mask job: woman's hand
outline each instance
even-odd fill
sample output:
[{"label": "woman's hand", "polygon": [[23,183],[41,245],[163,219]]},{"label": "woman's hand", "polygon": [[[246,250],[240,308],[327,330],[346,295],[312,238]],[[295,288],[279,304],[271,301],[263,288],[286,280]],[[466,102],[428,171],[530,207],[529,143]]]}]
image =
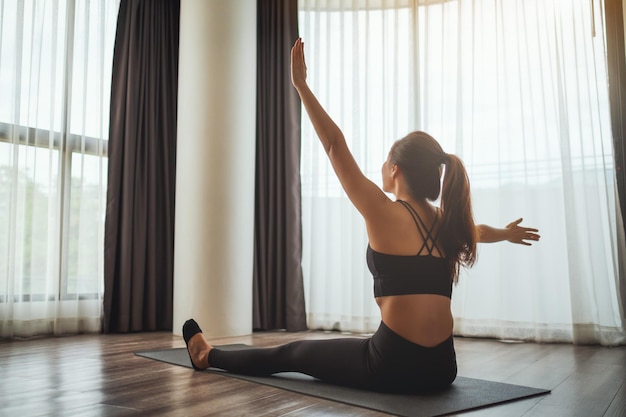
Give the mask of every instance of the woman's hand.
[{"label": "woman's hand", "polygon": [[306,74],[307,70],[304,55],[304,44],[301,38],[296,40],[296,41],[291,51],[291,75],[292,83],[296,89],[301,87],[306,86]]},{"label": "woman's hand", "polygon": [[520,218],[508,224],[505,228],[507,232],[507,240],[513,243],[527,245],[531,245],[531,243],[527,242],[528,240],[533,241],[537,241],[540,239],[540,235],[536,232],[539,230],[534,228],[520,227],[519,225],[524,219]]},{"label": "woman's hand", "polygon": [[512,243],[530,246],[532,244],[527,241],[538,241],[541,236],[537,233],[538,229],[518,226],[524,219],[520,218],[510,223],[504,228],[496,228],[483,224],[476,225],[476,230],[479,242],[484,243],[492,243],[506,240]]}]

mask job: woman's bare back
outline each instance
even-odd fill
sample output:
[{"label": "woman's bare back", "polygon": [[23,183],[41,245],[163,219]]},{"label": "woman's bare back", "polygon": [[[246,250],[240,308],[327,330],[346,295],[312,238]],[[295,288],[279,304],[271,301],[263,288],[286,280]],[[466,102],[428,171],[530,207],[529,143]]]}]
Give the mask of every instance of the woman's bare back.
[{"label": "woman's bare back", "polygon": [[[437,236],[441,217],[439,209],[426,202],[417,202],[408,200],[409,207],[404,206],[400,201],[389,204],[387,213],[373,221],[368,222],[367,227],[370,245],[374,251],[390,255],[407,256],[426,256],[443,257],[440,241],[428,241]],[[428,347],[435,346],[444,341],[452,334],[453,322],[450,306],[450,298],[436,294],[407,294],[377,297],[376,300],[380,308],[382,319],[385,324],[401,336],[417,344]],[[411,207],[424,224],[421,233],[410,211]],[[425,228],[430,234],[424,232]]]}]

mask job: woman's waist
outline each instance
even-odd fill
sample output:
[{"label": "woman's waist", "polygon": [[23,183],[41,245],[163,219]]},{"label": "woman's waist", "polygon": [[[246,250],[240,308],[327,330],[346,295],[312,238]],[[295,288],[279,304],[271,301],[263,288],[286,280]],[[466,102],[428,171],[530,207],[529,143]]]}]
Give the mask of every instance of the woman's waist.
[{"label": "woman's waist", "polygon": [[380,297],[375,298],[381,310],[382,321],[392,330],[402,337],[414,343],[427,347],[433,347],[448,339],[452,334],[454,324],[450,306],[450,299],[439,295],[421,294],[396,296]]}]

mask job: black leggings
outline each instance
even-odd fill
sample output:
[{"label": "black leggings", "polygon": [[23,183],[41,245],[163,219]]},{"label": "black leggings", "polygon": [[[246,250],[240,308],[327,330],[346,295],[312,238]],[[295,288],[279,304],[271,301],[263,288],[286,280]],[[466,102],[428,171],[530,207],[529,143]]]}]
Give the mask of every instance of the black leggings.
[{"label": "black leggings", "polygon": [[456,377],[457,368],[452,336],[437,346],[430,348],[415,344],[401,337],[382,322],[373,336],[367,339],[355,338],[345,338],[325,340],[310,340],[298,341],[272,348],[253,348],[233,351],[213,348],[208,359],[210,366],[241,374],[261,376],[282,372],[300,372],[330,383],[385,392],[415,392],[440,389],[450,385]]}]

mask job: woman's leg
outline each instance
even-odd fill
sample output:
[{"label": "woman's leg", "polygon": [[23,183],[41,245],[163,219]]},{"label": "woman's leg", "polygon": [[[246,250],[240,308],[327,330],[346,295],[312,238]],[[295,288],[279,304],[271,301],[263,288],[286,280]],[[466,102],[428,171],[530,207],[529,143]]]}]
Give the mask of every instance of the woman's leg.
[{"label": "woman's leg", "polygon": [[328,382],[357,387],[370,387],[374,380],[371,369],[370,339],[348,338],[325,340],[312,340],[298,341],[273,348],[253,348],[232,351],[215,348],[208,344],[196,322],[189,319],[183,327],[183,334],[194,369],[205,369],[209,366],[219,368],[236,373],[252,375],[269,375],[274,373],[290,371],[303,373]]},{"label": "woman's leg", "polygon": [[367,339],[353,338],[299,341],[273,348],[255,348],[233,351],[210,347],[194,320],[189,320],[183,328],[183,335],[187,343],[190,356],[196,369],[204,369],[210,366],[236,373],[252,375],[269,375],[275,373],[288,371],[304,373],[328,382],[355,387],[384,391],[401,392],[412,392],[431,389],[438,389],[451,384],[456,375],[456,363],[452,337],[437,347],[427,348],[413,343],[396,334],[383,323],[372,337]]},{"label": "woman's leg", "polygon": [[373,383],[369,365],[369,339],[349,338],[340,339],[298,341],[273,348],[254,348],[232,351],[213,348],[210,352],[208,359],[210,366],[241,374],[254,375],[268,375],[280,372],[300,372],[328,382],[356,387],[369,387]]}]

